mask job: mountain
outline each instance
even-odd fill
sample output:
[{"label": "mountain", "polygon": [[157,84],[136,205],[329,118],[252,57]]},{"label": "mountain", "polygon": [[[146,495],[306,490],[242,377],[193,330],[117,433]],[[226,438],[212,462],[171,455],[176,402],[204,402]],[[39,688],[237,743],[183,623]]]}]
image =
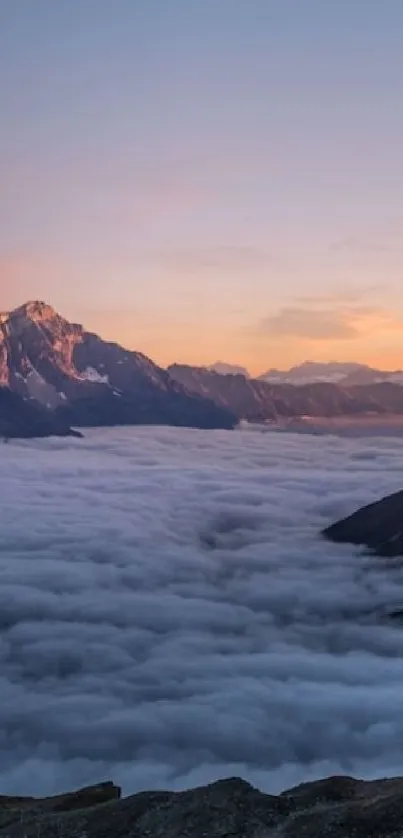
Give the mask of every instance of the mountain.
[{"label": "mountain", "polygon": [[292,384],[273,384],[257,379],[246,379],[241,375],[221,375],[202,367],[193,367],[182,365],[172,365],[169,369],[170,375],[190,391],[211,399],[218,405],[232,411],[241,420],[252,422],[271,422],[299,417],[361,417],[371,415],[403,415],[403,387],[393,383],[383,382],[378,384],[346,386],[327,382],[321,382],[296,386]]},{"label": "mountain", "polygon": [[217,361],[212,365],[208,367],[209,370],[224,375],[242,375],[246,378],[250,378],[250,375],[248,371],[245,367],[235,365],[220,361]]},{"label": "mountain", "polygon": [[332,525],[324,530],[323,534],[327,539],[337,543],[347,543],[366,546],[379,555],[393,557],[403,555],[403,490],[362,508],[348,517]]},{"label": "mountain", "polygon": [[0,386],[0,438],[6,439],[17,438],[26,438],[56,436],[82,436],[79,432],[72,430],[65,418],[58,416],[51,411],[34,402],[25,399],[5,386]]},{"label": "mountain", "polygon": [[308,361],[293,367],[287,371],[282,371],[272,368],[258,378],[269,383],[302,385],[321,382],[336,383],[348,386],[380,383],[384,381],[403,385],[403,372],[399,371],[393,372],[382,371],[362,364],[351,362],[334,362],[324,363]]},{"label": "mountain", "polygon": [[[0,314],[0,381],[3,405],[0,409],[0,435],[45,435],[49,433],[69,433],[72,427],[148,424],[159,424],[200,428],[232,428],[241,420],[257,423],[304,420],[308,417],[332,417],[403,416],[403,374],[378,373],[377,381],[371,381],[376,371],[358,364],[314,364],[309,362],[291,370],[294,383],[247,378],[244,368],[228,367],[221,361],[213,369],[176,365],[163,370],[140,352],[130,351],[115,343],[107,342],[77,324],[68,322],[46,303],[33,301],[7,313]],[[325,376],[325,368],[329,376],[343,380],[304,382],[310,377]]]},{"label": "mountain", "polygon": [[0,384],[26,400],[40,405],[53,413],[57,422],[80,427],[94,425],[163,424],[201,428],[233,428],[237,418],[225,408],[218,407],[210,400],[195,394],[190,394],[183,385],[172,379],[168,372],[162,369],[141,353],[127,350],[117,344],[104,341],[96,335],[88,332],[80,325],[68,322],[44,302],[30,302],[12,311],[0,315]]},{"label": "mountain", "polygon": [[355,363],[332,362],[326,363],[306,361],[301,364],[293,367],[286,371],[271,369],[259,376],[259,379],[271,383],[287,383],[299,385],[322,382],[338,383],[346,379],[349,375],[354,374],[363,369],[370,369],[359,364]]},{"label": "mountain", "polygon": [[169,374],[190,391],[212,399],[216,404],[231,410],[241,419],[245,419],[252,422],[262,422],[276,419],[277,413],[269,385],[257,380],[247,379],[242,375],[223,375],[203,367],[194,367],[176,364],[169,367]]},{"label": "mountain", "polygon": [[144,791],[122,799],[120,788],[109,782],[52,797],[38,799],[26,797],[0,796],[0,838],[52,838],[56,835],[71,838],[82,836],[89,838],[177,838],[181,836],[191,838],[271,838],[297,838],[301,836],[312,838],[395,838],[402,835],[403,811],[403,779],[398,777],[368,781],[340,775],[305,783],[276,795],[262,793],[248,783],[236,777],[220,780],[205,786],[179,791]]}]

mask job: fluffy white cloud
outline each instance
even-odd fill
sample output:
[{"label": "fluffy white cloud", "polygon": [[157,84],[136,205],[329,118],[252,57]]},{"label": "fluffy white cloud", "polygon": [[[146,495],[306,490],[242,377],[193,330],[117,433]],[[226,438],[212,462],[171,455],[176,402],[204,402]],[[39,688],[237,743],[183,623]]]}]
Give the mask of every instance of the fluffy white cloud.
[{"label": "fluffy white cloud", "polygon": [[388,611],[403,606],[403,570],[400,563],[368,557],[355,550],[326,543],[317,535],[322,527],[365,502],[401,487],[403,439],[338,439],[253,432],[209,433],[168,429],[128,429],[89,433],[84,441],[64,440],[9,444],[2,449],[0,568],[0,788],[3,793],[48,793],[111,777],[128,792],[153,787],[178,788],[237,773],[266,790],[276,791],[304,779],[338,771],[368,776],[403,772],[403,717],[401,712],[403,627],[387,618]]}]

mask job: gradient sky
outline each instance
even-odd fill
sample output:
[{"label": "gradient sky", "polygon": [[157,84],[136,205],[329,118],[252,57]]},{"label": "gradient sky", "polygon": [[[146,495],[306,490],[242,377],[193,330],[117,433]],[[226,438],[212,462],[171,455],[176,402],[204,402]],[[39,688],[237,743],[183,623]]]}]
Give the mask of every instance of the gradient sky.
[{"label": "gradient sky", "polygon": [[0,0],[0,308],[7,309],[30,298],[46,299],[67,317],[152,356],[158,362],[211,363],[218,359],[245,364],[255,373],[272,366],[284,367],[308,358],[360,360],[392,368],[403,366],[403,1],[395,0]]}]

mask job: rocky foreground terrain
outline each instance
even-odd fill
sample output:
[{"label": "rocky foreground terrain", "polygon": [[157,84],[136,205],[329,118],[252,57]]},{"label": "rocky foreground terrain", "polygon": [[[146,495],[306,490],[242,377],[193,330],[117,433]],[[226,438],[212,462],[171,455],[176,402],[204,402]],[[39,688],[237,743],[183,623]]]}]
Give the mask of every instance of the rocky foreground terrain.
[{"label": "rocky foreground terrain", "polygon": [[126,838],[403,838],[403,778],[367,782],[341,776],[301,785],[277,796],[263,794],[241,779],[233,778],[183,792],[145,792],[121,799],[120,789],[110,782],[52,798],[38,799],[0,796],[0,836],[15,838]]},{"label": "rocky foreground terrain", "polygon": [[403,490],[362,508],[346,518],[332,525],[324,530],[323,534],[327,539],[337,543],[345,543],[366,546],[379,556],[394,557],[403,555]]}]

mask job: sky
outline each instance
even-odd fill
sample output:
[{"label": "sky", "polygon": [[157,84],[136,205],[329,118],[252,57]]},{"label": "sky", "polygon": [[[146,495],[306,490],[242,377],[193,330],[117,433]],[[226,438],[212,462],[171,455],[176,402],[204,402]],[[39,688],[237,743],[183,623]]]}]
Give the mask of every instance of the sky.
[{"label": "sky", "polygon": [[283,368],[307,359],[363,361],[390,369],[403,367],[403,106],[403,3],[397,0],[141,0],[0,0],[0,309],[8,309],[30,299],[45,299],[66,316],[107,337],[144,352],[163,365],[175,361],[206,365],[220,359],[245,365],[254,373],[275,366]]}]

